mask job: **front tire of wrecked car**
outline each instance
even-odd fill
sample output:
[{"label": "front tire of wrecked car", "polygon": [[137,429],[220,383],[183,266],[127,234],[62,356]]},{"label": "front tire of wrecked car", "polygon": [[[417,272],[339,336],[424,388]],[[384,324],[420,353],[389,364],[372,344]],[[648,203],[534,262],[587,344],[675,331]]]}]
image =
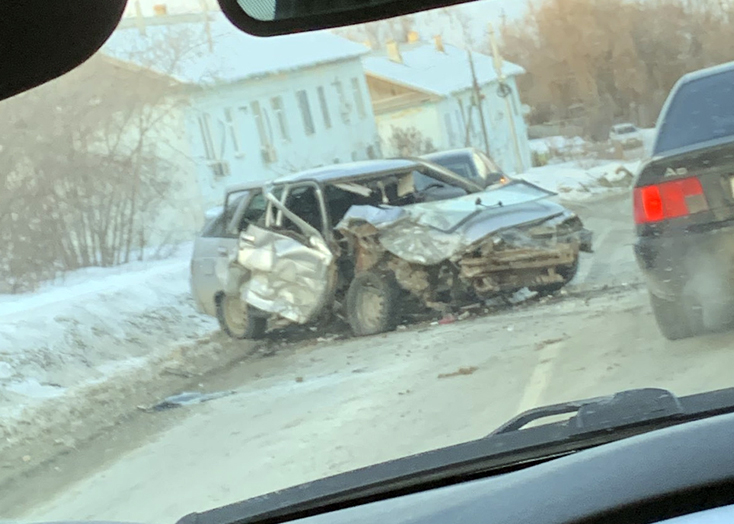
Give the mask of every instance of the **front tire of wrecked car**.
[{"label": "front tire of wrecked car", "polygon": [[399,311],[400,289],[392,272],[386,271],[369,271],[356,274],[348,289],[345,302],[347,318],[352,331],[355,336],[367,336],[394,330],[397,326],[399,319]]},{"label": "front tire of wrecked car", "polygon": [[263,338],[267,327],[267,318],[262,316],[255,315],[251,307],[236,296],[223,294],[217,301],[217,317],[221,330],[233,339],[252,339],[254,340]]},{"label": "front tire of wrecked car", "polygon": [[657,325],[662,335],[667,339],[672,341],[690,338],[698,334],[701,330],[701,326],[702,322],[698,322],[692,309],[687,307],[684,301],[680,299],[674,300],[668,300],[658,297],[649,292],[650,301]]},{"label": "front tire of wrecked car", "polygon": [[563,281],[538,287],[530,290],[535,291],[539,294],[543,296],[555,293],[560,290],[575,278],[579,267],[579,256],[577,255],[573,263],[568,265],[560,266],[557,268],[557,272],[563,279]]}]

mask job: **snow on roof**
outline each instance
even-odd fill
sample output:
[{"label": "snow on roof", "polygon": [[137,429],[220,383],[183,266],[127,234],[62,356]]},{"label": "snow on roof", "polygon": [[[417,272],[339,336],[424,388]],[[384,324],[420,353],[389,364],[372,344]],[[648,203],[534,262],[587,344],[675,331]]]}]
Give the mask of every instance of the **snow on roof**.
[{"label": "snow on roof", "polygon": [[238,30],[220,13],[210,15],[210,30],[213,48],[210,52],[204,17],[199,20],[190,18],[174,23],[162,23],[153,18],[150,25],[145,26],[145,36],[132,24],[117,30],[102,48],[102,53],[170,76],[183,83],[201,85],[233,82],[358,57],[368,52],[363,45],[352,42],[327,31],[322,31],[274,37],[255,37]]},{"label": "snow on roof", "polygon": [[[466,50],[453,46],[444,44],[444,52],[438,51],[433,44],[422,42],[414,44],[406,44],[399,47],[402,63],[391,61],[385,52],[372,53],[363,58],[364,69],[369,74],[424,91],[444,96],[471,88],[472,80],[470,65]],[[492,58],[481,53],[473,52],[472,55],[478,83],[484,85],[497,80]],[[526,73],[521,66],[505,61],[503,71],[507,77]]]}]

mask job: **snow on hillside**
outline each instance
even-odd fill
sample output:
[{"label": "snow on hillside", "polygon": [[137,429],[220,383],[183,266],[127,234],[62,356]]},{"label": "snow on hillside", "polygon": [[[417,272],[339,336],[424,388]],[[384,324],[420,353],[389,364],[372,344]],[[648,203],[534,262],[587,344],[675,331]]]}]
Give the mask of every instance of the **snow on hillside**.
[{"label": "snow on hillside", "polygon": [[23,295],[0,295],[0,427],[4,419],[17,417],[27,405],[50,398],[62,396],[69,388],[104,379],[110,374],[130,366],[141,365],[147,357],[176,343],[195,338],[216,329],[216,322],[197,313],[190,295],[188,278],[189,274],[190,248],[189,244],[181,248],[175,257],[160,261],[137,262],[114,268],[89,268],[69,274],[63,281],[47,285],[37,292]]}]

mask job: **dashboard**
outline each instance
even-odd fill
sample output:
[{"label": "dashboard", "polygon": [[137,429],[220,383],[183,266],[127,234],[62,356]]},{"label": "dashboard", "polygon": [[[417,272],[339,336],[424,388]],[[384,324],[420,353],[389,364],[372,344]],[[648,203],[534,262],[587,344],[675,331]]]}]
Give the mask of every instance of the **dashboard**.
[{"label": "dashboard", "polygon": [[722,524],[734,522],[734,506],[723,506],[725,507],[716,508],[691,514],[685,515],[664,521],[660,524]]},{"label": "dashboard", "polygon": [[572,454],[512,472],[321,514],[294,521],[305,524],[388,523],[435,524],[490,522],[494,524],[535,524],[608,523],[641,524],[645,523],[686,524],[734,522],[734,415],[728,414],[669,427]]},{"label": "dashboard", "polygon": [[292,505],[300,492],[309,492],[307,484],[209,511],[185,516],[178,522],[184,524],[246,524],[292,522],[300,524],[439,524],[463,523],[524,524],[721,524],[734,522],[734,414],[730,413],[674,425],[523,467],[504,473],[371,502],[299,518],[276,515],[279,495]]}]

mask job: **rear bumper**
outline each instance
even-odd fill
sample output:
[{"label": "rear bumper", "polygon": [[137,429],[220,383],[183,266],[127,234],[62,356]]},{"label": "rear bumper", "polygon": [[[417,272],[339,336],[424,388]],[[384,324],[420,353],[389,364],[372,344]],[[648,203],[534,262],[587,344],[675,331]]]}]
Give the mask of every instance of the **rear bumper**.
[{"label": "rear bumper", "polygon": [[734,226],[728,226],[709,231],[662,236],[653,236],[639,237],[634,245],[635,258],[644,275],[650,292],[661,298],[675,299],[683,295],[696,294],[704,281],[708,290],[712,286],[723,291],[733,288],[734,276]]}]

